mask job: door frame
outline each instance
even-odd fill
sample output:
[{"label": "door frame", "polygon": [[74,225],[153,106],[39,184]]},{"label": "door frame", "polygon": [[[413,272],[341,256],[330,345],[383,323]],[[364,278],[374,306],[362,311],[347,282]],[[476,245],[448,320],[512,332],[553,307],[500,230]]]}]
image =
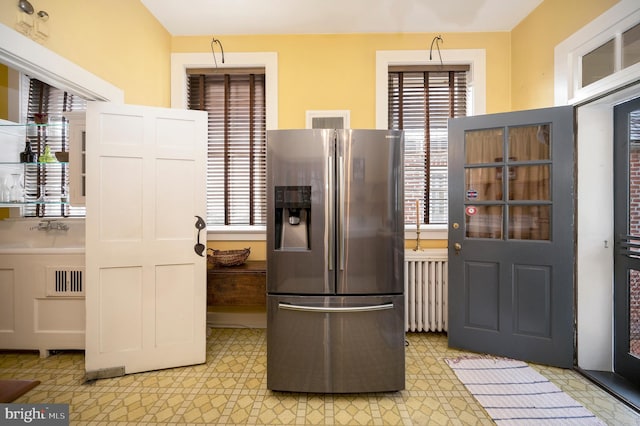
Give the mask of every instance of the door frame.
[{"label": "door frame", "polygon": [[633,86],[610,93],[596,100],[584,104],[576,105],[576,149],[577,173],[576,177],[577,193],[576,220],[577,224],[576,291],[577,366],[582,370],[613,372],[613,290],[614,260],[613,181],[613,106],[638,96],[640,92],[640,82]]},{"label": "door frame", "polygon": [[[638,235],[638,229],[631,233],[629,229],[632,219],[629,212],[632,208],[631,203],[638,202],[637,195],[632,199],[630,180],[630,165],[633,160],[631,156],[631,145],[629,141],[629,126],[628,113],[640,110],[640,93],[637,97],[614,107],[614,230],[615,236],[613,297],[614,313],[613,350],[614,372],[636,384],[640,379],[639,369],[640,363],[637,357],[629,354],[630,342],[630,292],[629,287],[631,270],[640,271],[640,259],[634,256],[630,256],[627,247],[623,245],[627,235]],[[636,251],[634,247],[629,251]]]},{"label": "door frame", "polygon": [[640,9],[635,0],[622,0],[560,42],[554,48],[554,105],[573,104],[576,108],[576,164],[577,204],[576,208],[577,236],[576,276],[577,344],[577,362],[579,367],[586,370],[612,371],[613,365],[612,357],[613,299],[612,289],[613,271],[613,199],[612,195],[613,151],[613,105],[637,96],[639,88],[637,84],[640,69],[637,65],[620,71],[582,89],[575,84],[577,67],[570,67],[584,50],[584,46],[613,37],[639,17]]}]

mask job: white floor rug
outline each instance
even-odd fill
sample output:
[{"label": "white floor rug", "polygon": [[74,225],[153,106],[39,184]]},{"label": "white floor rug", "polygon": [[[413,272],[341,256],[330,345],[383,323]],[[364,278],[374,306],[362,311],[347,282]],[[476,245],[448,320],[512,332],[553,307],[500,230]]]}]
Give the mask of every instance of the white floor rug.
[{"label": "white floor rug", "polygon": [[579,403],[573,399],[524,362],[507,359],[479,358],[446,359],[446,361],[463,384],[485,409],[495,422],[500,425],[606,425]]}]

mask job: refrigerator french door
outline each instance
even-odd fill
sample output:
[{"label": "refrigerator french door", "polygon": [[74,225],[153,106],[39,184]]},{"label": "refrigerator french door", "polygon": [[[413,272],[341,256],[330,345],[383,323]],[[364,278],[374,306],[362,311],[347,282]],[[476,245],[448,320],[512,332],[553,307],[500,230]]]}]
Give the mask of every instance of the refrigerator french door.
[{"label": "refrigerator french door", "polygon": [[404,388],[404,288],[403,136],[401,131],[371,130],[275,130],[267,133],[267,383],[269,389],[281,391],[339,393],[396,391]]}]

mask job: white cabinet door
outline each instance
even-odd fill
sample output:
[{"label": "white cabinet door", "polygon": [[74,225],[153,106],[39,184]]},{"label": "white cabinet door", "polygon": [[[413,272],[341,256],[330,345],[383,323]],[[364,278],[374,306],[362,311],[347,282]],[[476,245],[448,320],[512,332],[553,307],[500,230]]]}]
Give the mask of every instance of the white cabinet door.
[{"label": "white cabinet door", "polygon": [[[89,104],[87,111],[86,273],[87,277],[86,300],[87,315],[85,368],[89,379],[202,363],[206,357],[206,258],[197,254],[194,249],[199,231],[195,226],[197,216],[205,217],[206,199],[206,160],[207,116],[205,112],[134,106],[96,102]],[[201,241],[206,243],[206,230],[202,230]]]}]

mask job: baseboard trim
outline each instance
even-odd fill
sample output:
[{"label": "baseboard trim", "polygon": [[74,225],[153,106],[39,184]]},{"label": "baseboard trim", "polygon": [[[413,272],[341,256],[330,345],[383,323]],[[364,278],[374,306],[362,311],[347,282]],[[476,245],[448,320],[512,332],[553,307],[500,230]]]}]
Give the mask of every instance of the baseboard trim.
[{"label": "baseboard trim", "polygon": [[266,307],[262,306],[244,306],[240,307],[232,306],[209,306],[207,314],[207,325],[214,328],[266,328],[267,320]]}]

